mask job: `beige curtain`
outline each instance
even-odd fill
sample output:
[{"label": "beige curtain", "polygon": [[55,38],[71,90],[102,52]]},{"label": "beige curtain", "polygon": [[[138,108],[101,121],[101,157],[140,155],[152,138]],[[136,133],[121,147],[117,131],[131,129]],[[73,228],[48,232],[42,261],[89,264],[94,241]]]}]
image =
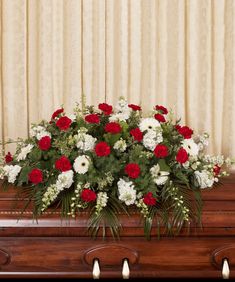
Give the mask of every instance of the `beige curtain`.
[{"label": "beige curtain", "polygon": [[31,123],[50,118],[52,112],[63,104],[67,112],[72,111],[76,101],[80,102],[82,93],[85,93],[87,104],[97,104],[104,101],[115,103],[119,96],[123,96],[133,103],[140,103],[146,111],[156,104],[161,104],[173,109],[177,116],[182,118],[182,122],[192,127],[198,134],[207,131],[211,134],[210,152],[235,156],[235,1],[231,0],[30,0],[1,0],[1,19],[0,42],[1,62],[0,107],[1,139],[26,137]]}]

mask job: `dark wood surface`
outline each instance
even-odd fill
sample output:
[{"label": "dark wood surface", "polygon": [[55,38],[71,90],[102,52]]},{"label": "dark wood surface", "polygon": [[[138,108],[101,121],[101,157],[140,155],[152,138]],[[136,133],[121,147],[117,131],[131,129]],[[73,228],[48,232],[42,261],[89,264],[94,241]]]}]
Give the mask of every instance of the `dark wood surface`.
[{"label": "dark wood surface", "polygon": [[0,191],[0,278],[31,277],[92,278],[92,263],[94,258],[99,258],[101,270],[101,278],[121,278],[122,264],[123,259],[127,258],[129,261],[132,278],[154,278],[159,277],[174,278],[221,278],[221,266],[224,256],[228,257],[231,269],[230,277],[235,278],[235,176],[233,175],[223,180],[223,185],[210,190],[203,191],[204,210],[202,219],[203,229],[192,224],[189,234],[186,227],[178,237],[161,237],[160,241],[156,235],[156,228],[153,229],[151,242],[144,238],[142,224],[138,213],[132,213],[130,217],[119,215],[123,227],[120,240],[115,240],[111,237],[107,237],[104,241],[101,236],[94,240],[87,233],[87,213],[83,213],[77,219],[65,220],[61,221],[59,214],[46,214],[36,222],[32,220],[32,213],[29,208],[19,221],[17,220],[20,214],[20,207],[13,209],[15,190],[11,189],[7,192]]}]

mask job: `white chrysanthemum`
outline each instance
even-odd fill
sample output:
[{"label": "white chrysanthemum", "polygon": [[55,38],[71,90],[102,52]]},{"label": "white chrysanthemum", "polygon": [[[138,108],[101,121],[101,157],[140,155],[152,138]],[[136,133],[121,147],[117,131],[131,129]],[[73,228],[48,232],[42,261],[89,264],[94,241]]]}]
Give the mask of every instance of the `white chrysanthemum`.
[{"label": "white chrysanthemum", "polygon": [[197,156],[199,152],[199,148],[197,144],[195,143],[193,139],[184,139],[182,143],[182,146],[187,152],[190,156]]},{"label": "white chrysanthemum", "polygon": [[143,118],[140,123],[139,126],[140,130],[143,132],[147,130],[147,131],[156,129],[156,128],[160,127],[160,123],[154,118]]},{"label": "white chrysanthemum", "polygon": [[120,140],[119,140],[115,143],[113,148],[116,150],[120,150],[118,151],[123,152],[126,150],[127,146],[126,142],[125,140],[121,138]]},{"label": "white chrysanthemum", "polygon": [[150,169],[150,171],[154,181],[157,185],[162,185],[166,183],[169,177],[169,172],[165,171],[161,171],[160,168],[160,167],[158,164],[154,166]]},{"label": "white chrysanthemum", "polygon": [[108,201],[108,197],[106,192],[99,192],[97,195],[97,206],[105,207],[106,206]]},{"label": "white chrysanthemum", "polygon": [[17,161],[25,160],[28,153],[30,153],[34,146],[32,144],[28,144],[28,145],[22,148],[21,147],[21,152],[19,153],[17,157]]},{"label": "white chrysanthemum", "polygon": [[127,205],[131,205],[135,203],[136,197],[136,190],[134,188],[133,182],[129,181],[126,181],[122,179],[120,179],[117,183],[119,195],[119,200],[123,201]]},{"label": "white chrysanthemum", "polygon": [[95,142],[98,140],[92,136],[88,134],[84,133],[84,131],[78,131],[78,135],[76,135],[77,145],[76,143],[77,148],[82,150],[83,151],[89,151],[93,150],[95,146]]},{"label": "white chrysanthemum", "polygon": [[88,156],[84,155],[80,156],[79,156],[75,159],[74,164],[73,166],[75,171],[80,174],[84,174],[88,171],[90,163],[90,158]]},{"label": "white chrysanthemum", "polygon": [[59,175],[57,180],[56,185],[59,188],[57,189],[61,191],[65,188],[69,188],[72,184],[73,182],[73,178],[74,172],[72,170],[68,170],[70,171],[63,172]]},{"label": "white chrysanthemum", "polygon": [[212,186],[214,182],[214,176],[209,172],[205,170],[200,171],[202,172],[198,171],[196,171],[194,172],[195,178],[195,183],[197,186],[198,184],[201,189],[212,187]]},{"label": "white chrysanthemum", "polygon": [[21,170],[21,167],[18,165],[7,165],[3,167],[4,175],[8,177],[8,182],[10,183],[14,183],[16,179],[17,176]]},{"label": "white chrysanthemum", "polygon": [[153,130],[148,130],[150,131],[146,131],[148,132],[144,134],[143,139],[143,143],[144,147],[152,151],[154,151],[155,148],[157,144],[161,143],[163,140],[162,133],[160,132],[157,133],[157,132]]}]

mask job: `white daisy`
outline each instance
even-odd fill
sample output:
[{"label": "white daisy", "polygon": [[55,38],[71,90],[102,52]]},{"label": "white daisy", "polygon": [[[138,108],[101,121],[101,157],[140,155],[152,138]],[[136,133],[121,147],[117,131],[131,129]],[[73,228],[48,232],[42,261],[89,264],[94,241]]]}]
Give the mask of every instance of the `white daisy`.
[{"label": "white daisy", "polygon": [[126,181],[122,179],[120,179],[117,183],[119,195],[119,200],[123,202],[125,202],[125,204],[129,206],[130,205],[134,204],[136,199],[136,190],[134,188],[133,182],[131,181]]},{"label": "white daisy", "polygon": [[32,149],[34,146],[32,144],[28,144],[27,146],[21,148],[21,152],[19,153],[17,157],[17,161],[25,160],[28,153],[30,153]]},{"label": "white daisy", "polygon": [[160,168],[160,167],[158,164],[154,166],[150,169],[150,171],[154,181],[157,185],[162,185],[166,183],[169,177],[169,172],[165,171],[161,171]]},{"label": "white daisy", "polygon": [[214,179],[213,175],[209,172],[205,170],[200,171],[202,172],[198,171],[195,171],[194,173],[195,179],[195,183],[198,187],[198,184],[201,189],[202,189],[210,187],[212,187],[213,183],[214,183]]},{"label": "white daisy", "polygon": [[154,118],[143,118],[140,123],[139,126],[140,130],[143,132],[147,130],[147,131],[156,129],[156,128],[160,127],[160,123]]},{"label": "white daisy", "polygon": [[195,143],[193,139],[184,139],[182,143],[182,146],[187,152],[190,156],[197,156],[199,152],[199,148],[197,144]]},{"label": "white daisy", "polygon": [[84,155],[80,156],[79,156],[75,159],[74,164],[73,166],[75,171],[80,174],[84,174],[88,171],[90,163],[90,158],[88,156]]}]

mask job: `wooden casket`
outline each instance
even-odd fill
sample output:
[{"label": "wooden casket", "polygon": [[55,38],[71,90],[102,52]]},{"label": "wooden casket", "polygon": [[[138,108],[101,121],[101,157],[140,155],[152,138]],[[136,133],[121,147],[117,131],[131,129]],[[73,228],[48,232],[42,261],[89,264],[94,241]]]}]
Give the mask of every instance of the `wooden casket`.
[{"label": "wooden casket", "polygon": [[93,240],[87,233],[87,214],[83,213],[77,220],[62,221],[59,214],[46,214],[38,220],[33,220],[31,211],[27,209],[18,221],[21,211],[13,206],[15,189],[0,192],[0,278],[18,278],[37,277],[46,278],[50,277],[59,278],[93,278],[93,261],[99,261],[100,278],[122,278],[124,261],[129,262],[130,278],[157,278],[161,277],[172,278],[222,278],[222,265],[228,262],[231,278],[235,276],[235,174],[223,180],[221,187],[203,191],[204,206],[202,220],[203,228],[192,226],[189,233],[184,229],[177,237],[168,237],[162,236],[159,240],[155,227],[150,241],[146,240],[139,215],[134,213],[129,217],[119,215],[123,227],[119,240],[114,240],[111,235],[104,240],[101,236]]}]

